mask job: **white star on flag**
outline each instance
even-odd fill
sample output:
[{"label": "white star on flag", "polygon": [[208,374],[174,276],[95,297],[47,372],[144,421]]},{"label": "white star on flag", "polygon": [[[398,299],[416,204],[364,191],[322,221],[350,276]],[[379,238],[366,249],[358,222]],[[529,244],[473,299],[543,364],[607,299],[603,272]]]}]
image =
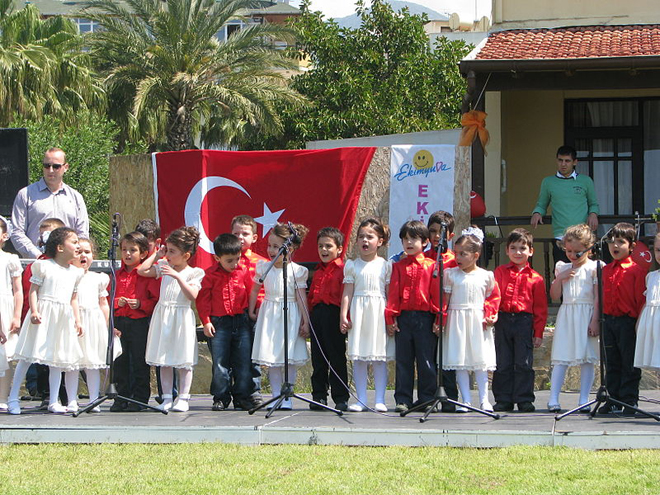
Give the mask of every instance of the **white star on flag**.
[{"label": "white star on flag", "polygon": [[255,218],[256,222],[262,225],[262,238],[265,238],[269,231],[274,227],[285,210],[284,209],[274,212],[271,211],[264,201],[263,210],[263,216]]}]

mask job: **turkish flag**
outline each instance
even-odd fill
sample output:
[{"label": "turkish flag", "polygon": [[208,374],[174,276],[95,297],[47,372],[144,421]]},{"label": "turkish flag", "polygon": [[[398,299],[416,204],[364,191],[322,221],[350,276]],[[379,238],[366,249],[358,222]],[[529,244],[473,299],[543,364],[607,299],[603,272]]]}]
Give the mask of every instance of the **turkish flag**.
[{"label": "turkish flag", "polygon": [[276,222],[291,222],[303,224],[310,229],[309,235],[293,259],[298,262],[317,262],[316,233],[321,227],[332,226],[339,228],[346,236],[350,235],[363,183],[375,148],[339,148],[327,150],[261,151],[256,152],[193,150],[153,154],[153,167],[158,221],[164,238],[172,231],[184,225],[194,225],[200,231],[201,239],[194,265],[206,268],[214,263],[212,242],[217,235],[231,231],[231,219],[238,214],[251,215],[258,223],[258,240],[252,249],[265,257],[268,233]]}]

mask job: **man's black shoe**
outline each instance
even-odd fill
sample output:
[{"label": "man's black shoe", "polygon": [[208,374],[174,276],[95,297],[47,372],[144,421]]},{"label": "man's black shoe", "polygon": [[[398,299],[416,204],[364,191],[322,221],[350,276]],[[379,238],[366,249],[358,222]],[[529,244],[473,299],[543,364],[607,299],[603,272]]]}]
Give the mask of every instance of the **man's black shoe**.
[{"label": "man's black shoe", "polygon": [[526,413],[530,413],[535,411],[535,407],[533,403],[528,401],[524,402],[518,403],[518,410],[521,412]]},{"label": "man's black shoe", "polygon": [[139,412],[145,409],[145,407],[141,405],[134,403],[131,402],[126,405],[125,411],[128,412]]},{"label": "man's black shoe", "polygon": [[[325,409],[317,404],[311,403],[309,403],[309,409],[315,411],[321,411],[325,410]],[[312,399],[316,402],[320,404],[327,405],[327,399]]]},{"label": "man's black shoe", "polygon": [[127,404],[125,401],[119,400],[115,400],[111,407],[110,408],[110,412],[123,412],[126,410]]},{"label": "man's black shoe", "polygon": [[510,402],[496,402],[493,407],[493,411],[498,412],[504,412],[513,411],[514,409],[514,404]]},{"label": "man's black shoe", "polygon": [[340,411],[345,412],[348,410],[348,406],[347,402],[337,402],[335,405],[335,409],[339,410]]},{"label": "man's black shoe", "polygon": [[226,409],[226,405],[221,401],[220,400],[216,400],[215,402],[214,400],[212,407],[212,411],[223,411]]}]

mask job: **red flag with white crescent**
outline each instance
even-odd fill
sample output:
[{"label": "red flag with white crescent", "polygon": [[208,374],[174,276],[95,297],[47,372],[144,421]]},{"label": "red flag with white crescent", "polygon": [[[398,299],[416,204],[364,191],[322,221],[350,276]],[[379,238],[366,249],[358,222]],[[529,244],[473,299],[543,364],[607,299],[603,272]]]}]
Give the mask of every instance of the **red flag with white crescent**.
[{"label": "red flag with white crescent", "polygon": [[157,218],[164,238],[172,231],[184,225],[194,225],[201,233],[201,242],[193,264],[205,268],[213,264],[212,243],[217,235],[231,231],[231,219],[238,214],[251,215],[258,224],[258,239],[252,250],[262,255],[266,254],[267,236],[274,223],[289,221],[302,224],[310,229],[310,234],[294,258],[298,262],[318,262],[315,234],[319,229],[328,226],[338,227],[347,237],[351,231],[365,176],[376,148],[338,148],[326,150],[261,151],[257,152],[198,150],[153,153],[154,188],[156,197]]}]

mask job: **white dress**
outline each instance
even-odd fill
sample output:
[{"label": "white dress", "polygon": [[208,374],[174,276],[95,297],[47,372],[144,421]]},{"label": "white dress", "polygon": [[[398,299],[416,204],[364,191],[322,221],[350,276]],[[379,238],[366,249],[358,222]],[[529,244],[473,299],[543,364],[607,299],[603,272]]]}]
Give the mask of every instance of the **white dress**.
[{"label": "white dress", "polygon": [[389,361],[395,359],[395,338],[387,336],[385,320],[385,309],[387,301],[387,294],[386,289],[390,282],[392,267],[391,262],[377,256],[373,261],[366,262],[359,258],[347,261],[344,268],[344,284],[350,283],[354,285],[353,295],[350,308],[350,318],[352,326],[348,333],[348,358],[352,360],[375,361]]},{"label": "white dress", "polygon": [[[78,300],[83,334],[80,338],[80,344],[83,351],[83,357],[80,363],[80,369],[100,369],[107,368],[106,359],[108,340],[108,325],[99,304],[99,298],[108,296],[107,288],[109,283],[109,278],[108,274],[87,271],[78,285]],[[114,338],[113,352],[114,360],[121,354],[121,346],[119,338]]]},{"label": "white dress", "polygon": [[[150,323],[146,347],[145,360],[148,365],[190,369],[197,364],[198,356],[198,351],[196,331],[196,320],[191,301],[182,292],[179,283],[172,277],[162,275],[162,267],[167,264],[167,260],[162,260],[155,266],[157,275],[161,277],[160,298],[154,310]],[[200,268],[187,266],[180,273],[184,280],[191,286],[200,289],[204,271]]]},{"label": "white dress", "polygon": [[660,369],[660,270],[648,273],[646,279],[646,303],[638,319],[637,326],[637,335],[634,366],[641,368],[651,368]]},{"label": "white dress", "polygon": [[[588,363],[598,363],[598,338],[588,336],[588,329],[593,313],[597,287],[597,265],[595,260],[588,260],[577,269],[574,277],[562,281],[562,302],[557,315],[554,333],[551,357],[551,363],[573,366]],[[560,261],[556,264],[555,277],[561,273],[572,269],[572,264]]]},{"label": "white dress", "polygon": [[38,294],[38,306],[41,318],[41,324],[31,324],[31,310],[27,313],[19,336],[14,355],[14,360],[22,360],[32,363],[38,363],[67,370],[77,369],[82,356],[82,350],[76,330],[71,300],[84,273],[83,269],[72,266],[62,267],[52,259],[34,261],[30,283],[40,286]]},{"label": "white dress", "polygon": [[443,368],[449,370],[496,370],[496,358],[493,331],[492,327],[483,328],[485,299],[493,292],[496,283],[492,272],[479,268],[467,273],[457,267],[446,269],[444,273],[443,291],[451,294],[448,307],[446,327],[443,332]]},{"label": "white dress", "polygon": [[[271,367],[284,365],[284,341],[283,296],[284,289],[282,269],[273,266],[263,282],[265,296],[258,313],[252,355],[252,362]],[[287,265],[288,351],[289,365],[301,365],[307,362],[309,357],[305,339],[299,335],[299,330],[302,316],[296,301],[296,288],[307,288],[308,269],[292,262]],[[262,276],[269,263],[268,261],[259,261],[256,266],[255,273],[255,283]]]},{"label": "white dress", "polygon": [[20,261],[17,255],[5,252],[0,250],[0,328],[6,336],[7,340],[5,344],[0,346],[0,377],[4,376],[4,372],[9,368],[9,362],[12,358],[18,338],[18,334],[9,332],[10,327],[14,312],[13,278],[21,276],[22,268]]}]

